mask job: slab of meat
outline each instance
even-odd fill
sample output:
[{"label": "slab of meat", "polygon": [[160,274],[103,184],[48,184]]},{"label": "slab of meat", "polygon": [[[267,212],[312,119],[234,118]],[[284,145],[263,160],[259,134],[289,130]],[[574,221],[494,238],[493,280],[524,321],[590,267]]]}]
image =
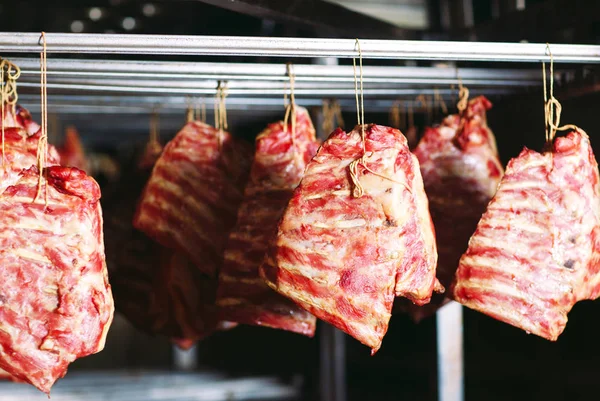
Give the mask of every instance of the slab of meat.
[{"label": "slab of meat", "polygon": [[225,261],[220,273],[217,297],[217,305],[222,319],[245,324],[259,325],[282,329],[310,336],[314,335],[316,319],[289,299],[270,289],[259,275],[258,271],[268,247],[275,239],[278,222],[303,174],[307,164],[315,154],[319,145],[308,111],[298,106],[294,139],[292,143],[292,128],[290,123],[286,128],[282,121],[271,124],[257,137],[255,154],[249,182],[245,190],[245,196],[238,213],[238,220],[230,235],[225,254]]},{"label": "slab of meat", "polygon": [[565,328],[568,313],[577,301],[597,298],[600,292],[600,191],[598,167],[591,148],[588,136],[581,129],[555,140],[551,150],[542,154],[525,148],[517,158],[510,160],[497,192],[480,221],[458,268],[453,295],[457,301],[471,308],[550,340],[556,340]]},{"label": "slab of meat", "polygon": [[[11,121],[11,127],[5,126],[5,162],[4,166],[0,165],[0,192],[4,190],[18,181],[21,175],[22,170],[28,169],[37,163],[37,158],[36,154],[40,133],[31,137],[27,137],[27,133],[19,125],[15,116],[27,117],[32,124],[31,117],[26,109],[16,106],[20,113],[14,116],[11,112],[12,119],[7,121]],[[53,146],[49,145],[48,150],[48,165],[54,165],[59,164],[60,159],[56,150]],[[24,380],[18,379],[0,368],[0,379],[18,382],[24,382]]]},{"label": "slab of meat", "polygon": [[141,157],[134,157],[131,163],[124,169],[120,181],[112,187],[104,202],[106,219],[105,227],[107,260],[117,309],[122,313],[138,328],[148,333],[164,335],[182,348],[187,348],[210,333],[225,326],[216,320],[216,310],[214,306],[216,283],[214,279],[208,279],[182,254],[160,245],[132,226],[132,221],[138,199],[149,177],[153,165],[161,153],[161,146],[157,143],[149,143]]},{"label": "slab of meat", "polygon": [[213,127],[196,120],[185,125],[173,140],[168,143],[155,165],[150,178],[143,192],[134,221],[135,227],[166,247],[182,252],[188,256],[204,274],[215,277],[222,264],[224,247],[230,230],[235,222],[249,168],[249,157],[246,150],[240,151],[238,143],[226,132],[220,132]]},{"label": "slab of meat", "polygon": [[[4,139],[5,137],[4,150],[4,165],[1,164],[1,149],[0,152],[0,193],[18,180],[23,169],[28,169],[32,166],[37,164],[37,152],[38,144],[41,133],[39,131],[35,134],[31,136],[27,136],[26,132],[20,128],[5,128]],[[47,165],[53,165],[60,164],[60,158],[54,146],[48,144],[48,150]]]},{"label": "slab of meat", "polygon": [[90,166],[88,160],[78,133],[75,127],[70,126],[65,129],[65,136],[63,145],[58,150],[60,156],[62,165],[71,167],[75,167],[87,172],[90,173]]},{"label": "slab of meat", "polygon": [[0,370],[0,380],[11,380],[13,377],[5,371],[1,369]]},{"label": "slab of meat", "polygon": [[168,335],[173,343],[177,344],[180,348],[187,349],[203,338],[219,329],[219,324],[215,302],[217,284],[214,278],[206,277],[183,253],[164,248],[158,273],[154,278],[154,291],[151,295],[148,313],[153,323],[153,331]]},{"label": "slab of meat", "polygon": [[139,197],[150,175],[152,166],[160,154],[151,148],[145,149],[140,158],[146,164],[140,168],[137,154],[123,168],[119,181],[107,188],[103,197],[103,203],[105,218],[105,235],[107,263],[109,271],[117,310],[125,315],[136,327],[149,332],[162,332],[159,328],[154,325],[154,319],[149,313],[149,307],[154,290],[155,278],[166,249],[153,241],[144,234],[133,228],[132,222]]},{"label": "slab of meat", "polygon": [[55,166],[44,169],[48,181],[47,206],[42,195],[35,203],[39,173],[35,167],[23,171],[14,183],[0,195],[0,248],[4,250],[0,255],[0,269],[3,281],[0,291],[0,367],[17,379],[27,381],[48,394],[53,382],[65,374],[69,364],[77,358],[95,353],[103,349],[106,334],[113,317],[113,302],[106,269],[102,228],[102,215],[99,201],[100,190],[96,182],[80,170]]},{"label": "slab of meat", "polygon": [[1,369],[0,370],[0,381],[9,381],[17,383],[27,383],[26,381],[19,379],[14,376],[11,375],[7,372]]},{"label": "slab of meat", "polygon": [[40,127],[33,119],[29,111],[23,107],[17,104],[14,108],[10,105],[5,105],[4,116],[4,120],[0,124],[3,124],[5,128],[15,127],[24,129],[27,135],[33,135],[39,131]]},{"label": "slab of meat", "polygon": [[433,227],[417,159],[409,152],[406,139],[398,129],[369,124],[366,129],[367,170],[359,164],[358,175],[365,194],[361,197],[353,197],[354,187],[349,176],[349,164],[363,155],[360,126],[348,134],[339,129],[332,133],[309,164],[300,185],[296,189],[279,225],[277,240],[261,268],[261,273],[271,287],[291,299],[316,316],[336,326],[377,351],[386,332],[395,296],[404,296],[419,304],[428,303],[436,284],[435,271],[437,257]]},{"label": "slab of meat", "polygon": [[[413,152],[418,158],[429,203],[429,207],[435,228],[438,254],[437,276],[443,286],[448,287],[453,279],[461,256],[466,251],[468,242],[489,202],[494,195],[503,173],[503,168],[499,159],[494,135],[487,125],[486,112],[492,105],[485,97],[481,96],[471,100],[462,115],[448,115],[439,126],[426,129],[423,137]],[[431,303],[421,307],[402,300],[396,302],[417,321],[435,312],[448,299],[442,294],[434,294]]]}]

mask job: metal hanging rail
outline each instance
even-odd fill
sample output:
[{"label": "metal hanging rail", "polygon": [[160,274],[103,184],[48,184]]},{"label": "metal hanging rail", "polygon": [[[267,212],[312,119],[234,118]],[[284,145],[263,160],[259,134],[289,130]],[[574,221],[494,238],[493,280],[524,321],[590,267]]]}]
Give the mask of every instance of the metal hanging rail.
[{"label": "metal hanging rail", "polygon": [[[191,103],[195,108],[202,104],[209,111],[214,109],[214,103],[213,96],[197,97],[191,97],[183,95],[175,96],[139,96],[128,94],[122,94],[106,96],[98,94],[94,95],[67,95],[50,95],[51,100],[48,105],[49,112],[59,112],[64,114],[99,113],[122,114],[150,114],[155,107],[161,115],[168,114],[183,115],[185,109]],[[283,113],[284,107],[283,99],[279,97],[250,97],[236,96],[227,98],[227,111],[243,111],[254,110],[278,112]],[[389,99],[365,99],[364,103],[367,110],[374,112],[388,112],[396,100],[394,97]],[[23,94],[19,96],[19,102],[32,112],[36,113],[40,111],[40,104],[39,94]],[[296,99],[296,104],[303,107],[322,107],[323,99],[319,97],[300,97]],[[343,110],[354,110],[356,101],[352,98],[339,98],[338,102]],[[416,113],[422,112],[419,107],[423,106],[413,98],[402,101],[402,106],[412,106]]]},{"label": "metal hanging rail", "polygon": [[[49,79],[55,76],[66,77],[94,77],[113,78],[118,77],[193,80],[214,79],[235,80],[288,81],[286,66],[282,63],[276,64],[236,63],[205,63],[183,62],[112,60],[55,59],[51,58],[47,62]],[[430,85],[444,85],[457,84],[459,75],[464,85],[487,85],[492,86],[521,85],[541,85],[542,74],[540,70],[463,68],[441,67],[407,67],[363,66],[363,82],[368,83],[398,83]],[[354,78],[353,70],[347,66],[325,65],[295,64],[293,68],[296,82],[352,82]],[[38,58],[11,58],[10,60],[21,68],[24,77],[40,74]],[[559,73],[555,73],[555,79],[559,80]]]},{"label": "metal hanging rail", "polygon": [[[77,83],[55,83],[49,82],[47,88],[54,93],[63,92],[109,92],[166,95],[172,94],[203,95],[207,96],[215,94],[216,84],[209,83],[205,85],[199,84],[194,86],[176,85],[161,83],[154,85],[143,83],[137,85],[133,82],[115,82],[105,83],[99,82]],[[296,96],[349,97],[355,97],[355,89],[326,86],[314,86],[309,88],[295,90]],[[365,96],[414,97],[420,94],[434,95],[434,89],[370,88],[365,88],[364,92]],[[273,96],[282,98],[284,93],[283,85],[281,88],[263,88],[259,87],[249,88],[228,88],[228,95],[243,96]],[[471,94],[475,96],[480,94],[493,95],[508,95],[516,92],[506,88],[487,89],[472,89]],[[32,82],[19,83],[19,88],[39,88],[41,84]],[[439,93],[447,97],[453,94],[457,90],[445,89],[440,89]]]},{"label": "metal hanging rail", "polygon": [[[263,56],[292,58],[319,57],[350,58],[358,56],[356,42],[352,39],[274,38],[264,37],[150,35],[86,34],[59,33],[46,33],[47,53],[99,54],[174,55]],[[509,43],[377,40],[363,39],[360,43],[363,59],[392,59],[505,62],[534,62],[551,61],[545,44]],[[552,44],[550,47],[555,63],[600,63],[600,46]],[[40,33],[0,33],[0,53],[40,53]]]},{"label": "metal hanging rail", "polygon": [[[282,97],[287,88],[289,79],[284,64],[202,63],[185,62],[60,59],[48,59],[48,87],[54,95],[77,92],[97,94],[101,93],[151,95],[214,95],[219,80],[227,80],[229,96],[241,96]],[[458,69],[449,67],[406,67],[370,66],[364,68],[365,96],[409,98],[422,94],[433,95],[436,91],[448,100],[456,91],[449,86],[458,84],[460,75],[463,84],[470,86],[472,95],[483,94],[490,96],[507,95],[523,88],[541,86],[542,79],[540,70],[498,69],[492,70],[477,68]],[[354,71],[348,66],[311,65],[300,64],[293,67],[296,79],[295,92],[298,97],[354,97]],[[39,60],[35,58],[12,58],[11,61],[20,66],[22,73],[19,83],[20,93],[33,93],[39,86]],[[556,72],[557,83],[561,76]]]}]

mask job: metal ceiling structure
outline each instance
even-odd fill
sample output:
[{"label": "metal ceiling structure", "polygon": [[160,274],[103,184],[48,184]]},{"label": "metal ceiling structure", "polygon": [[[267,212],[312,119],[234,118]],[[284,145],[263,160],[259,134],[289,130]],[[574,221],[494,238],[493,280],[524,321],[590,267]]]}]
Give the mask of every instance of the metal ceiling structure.
[{"label": "metal ceiling structure", "polygon": [[[214,95],[219,81],[227,81],[229,97],[260,97],[263,102],[256,103],[265,106],[265,100],[272,99],[269,103],[282,104],[281,99],[290,87],[285,64],[209,63],[55,59],[49,58],[48,63],[48,87],[54,95],[110,93],[116,95],[136,94],[142,102],[147,102],[139,95],[154,96],[171,96],[175,95],[206,96]],[[487,70],[470,68],[460,69],[445,67],[399,67],[365,66],[363,70],[363,81],[365,85],[365,95],[374,99],[413,99],[420,94],[433,95],[438,93],[448,99],[455,95],[459,81],[471,88],[473,94],[507,95],[519,90],[541,86],[541,70]],[[311,98],[325,97],[354,98],[354,72],[353,67],[299,64],[292,67],[295,78],[295,93],[298,97],[299,104],[304,104],[305,98],[312,105]],[[39,61],[31,58],[15,58],[11,61],[21,67],[22,74],[19,82],[20,94],[36,94],[39,87]],[[249,103],[238,101],[229,105]]]},{"label": "metal ceiling structure", "polygon": [[[335,60],[358,56],[357,40],[339,39],[324,39],[135,35],[56,34],[49,33],[46,37],[48,57],[48,87],[54,100],[50,106],[51,111],[76,113],[85,111],[119,113],[141,113],[159,104],[163,111],[177,111],[193,97],[209,97],[214,95],[219,81],[227,81],[230,108],[244,110],[261,107],[279,110],[284,94],[289,88],[286,64],[269,63],[193,62],[133,60],[121,59],[126,56],[159,55],[243,56],[287,57],[294,60],[326,56]],[[387,111],[396,100],[401,99],[414,104],[416,96],[423,94],[432,96],[437,93],[447,100],[454,101],[459,81],[470,88],[472,95],[504,96],[538,88],[541,84],[541,69],[456,68],[453,62],[469,60],[527,62],[549,61],[546,44],[527,44],[378,40],[360,40],[361,55],[365,61],[363,71],[366,105],[370,111]],[[298,104],[305,106],[318,106],[323,98],[339,98],[345,107],[353,107],[355,70],[347,65],[294,64],[293,68]],[[36,58],[15,57],[10,59],[23,69],[19,85],[22,100],[36,110],[35,96],[39,89],[39,67],[40,35],[36,33],[0,33],[0,54],[34,53]],[[600,46],[551,45],[554,63],[600,63]],[[371,66],[367,60],[380,58],[419,59],[437,62],[435,67]],[[113,59],[86,59],[85,55],[110,54]],[[53,58],[57,55],[69,54],[78,58]],[[558,84],[561,79],[561,73],[556,72],[555,79]],[[212,101],[205,101],[208,107],[212,107]]]}]

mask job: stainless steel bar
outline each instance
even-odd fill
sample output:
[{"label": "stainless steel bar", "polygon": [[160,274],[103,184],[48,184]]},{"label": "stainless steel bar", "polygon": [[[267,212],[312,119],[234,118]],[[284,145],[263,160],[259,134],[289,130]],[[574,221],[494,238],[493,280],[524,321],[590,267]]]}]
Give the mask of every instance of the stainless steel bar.
[{"label": "stainless steel bar", "polygon": [[[47,61],[49,76],[58,75],[76,76],[80,75],[99,76],[111,76],[146,77],[194,79],[208,77],[219,79],[235,78],[247,80],[253,79],[287,81],[286,68],[285,64],[225,63],[211,63],[111,60],[55,59],[50,58]],[[363,66],[363,75],[365,80],[390,79],[439,79],[456,81],[459,75],[464,82],[471,81],[532,81],[541,83],[541,70],[468,68],[438,67]],[[335,65],[316,65],[298,64],[294,66],[295,81],[310,81],[320,79],[341,79],[353,81],[354,77],[352,67]],[[11,61],[20,67],[24,75],[39,75],[39,58],[11,58]]]},{"label": "stainless steel bar", "polygon": [[319,381],[319,401],[346,401],[347,397],[346,392],[346,365],[345,342],[345,334],[333,326],[326,324],[322,324],[319,329],[320,352]]},{"label": "stainless steel bar", "polygon": [[174,345],[172,347],[173,357],[173,364],[175,369],[179,371],[192,371],[197,368],[197,344],[186,350],[184,350]]},{"label": "stainless steel bar", "polygon": [[451,302],[439,310],[437,313],[437,356],[438,384],[438,401],[464,401],[464,363],[463,340],[463,316],[462,305],[455,302]]},{"label": "stainless steel bar", "polygon": [[[61,84],[48,82],[47,88],[52,90],[59,89],[70,91],[115,92],[146,94],[148,93],[161,94],[215,95],[215,88],[199,88],[164,86],[154,86],[116,85],[100,84],[96,85],[88,84]],[[427,88],[419,89],[381,89],[365,88],[364,96],[416,96],[420,94],[434,94],[435,90]],[[297,96],[315,96],[332,97],[355,96],[355,89],[331,88],[311,88],[309,89],[298,89],[294,91]],[[277,96],[283,97],[283,87],[279,89],[228,89],[229,96],[236,95]],[[498,88],[482,90],[475,88],[471,91],[471,95],[483,94],[490,95],[506,95],[515,93],[508,88]],[[19,88],[39,88],[39,83],[27,82],[19,83]],[[446,95],[452,94],[456,90],[446,89],[439,89],[439,94]]]},{"label": "stainless steel bar", "polygon": [[[83,114],[87,113],[106,114],[150,114],[154,107],[158,107],[160,114],[183,114],[188,102],[186,96],[110,96],[110,100],[106,100],[104,96],[76,95],[51,95],[48,107],[49,111],[64,114]],[[232,97],[227,99],[227,107],[229,111],[245,111],[249,110],[272,111],[284,111],[282,100],[274,97],[268,98],[252,97]],[[365,99],[365,109],[369,112],[388,112],[397,98],[390,99]],[[39,113],[39,95],[20,95],[19,102],[33,113]],[[322,98],[301,98],[296,99],[297,105],[305,107],[322,107]],[[341,107],[345,110],[354,110],[355,102],[353,98],[337,99]],[[419,105],[413,98],[404,100],[404,104],[411,105],[415,110]],[[214,103],[208,99],[206,106],[209,111],[213,109]]]},{"label": "stainless steel bar", "polygon": [[[135,96],[119,94],[115,96],[91,95],[74,95],[52,94],[49,107],[62,105],[108,107],[141,107],[148,110],[158,105],[161,110],[173,108],[180,110],[185,109],[190,99],[186,96]],[[269,106],[275,106],[284,110],[282,98],[274,97],[236,97],[227,98],[227,107],[254,105],[258,107]],[[39,106],[39,94],[23,94],[19,96],[19,101],[32,110]],[[316,107],[322,105],[322,99],[317,97],[303,97],[296,100],[298,104],[305,107]],[[396,99],[365,99],[365,105],[390,107]],[[346,98],[337,100],[343,108],[355,108],[355,99]],[[205,108],[210,109],[214,108],[214,103],[211,99],[205,98]],[[417,102],[413,99],[408,99],[404,102],[416,106]],[[192,98],[192,102],[197,102],[199,98]]]},{"label": "stainless steel bar", "polygon": [[346,401],[347,399],[346,361],[346,334],[338,329],[334,329],[333,338],[333,353],[334,357],[333,364],[334,388],[336,401]]},{"label": "stainless steel bar", "polygon": [[[46,33],[47,53],[118,54],[184,55],[259,56],[304,58],[327,57],[347,58],[358,57],[356,41],[352,39],[276,38],[270,37],[193,36],[161,35],[85,34],[60,33]],[[371,40],[365,39],[360,41],[363,58],[426,60],[510,62],[533,62],[550,61],[550,57],[546,50],[546,44],[538,43],[455,42],[429,41]],[[550,46],[555,63],[600,63],[600,45],[575,45],[553,44]],[[40,33],[12,33],[2,32],[0,36],[0,53],[40,53]]]},{"label": "stainless steel bar", "polygon": [[[201,81],[203,85],[211,85],[216,87],[218,81],[226,81],[235,85],[239,82],[256,82],[255,86],[270,86],[283,87],[285,80],[267,76],[238,76],[222,75],[218,76],[202,75],[189,75],[181,76],[162,74],[110,73],[84,72],[70,72],[66,74],[58,73],[48,74],[48,82],[79,83],[84,79],[93,79],[105,81],[112,79],[128,78],[127,83],[148,82],[159,79],[161,84],[167,85],[171,82],[177,82],[181,85],[198,85]],[[457,78],[424,78],[363,77],[364,84],[384,85],[388,86],[395,85],[429,86],[427,87],[458,85],[459,81]],[[533,86],[541,86],[543,82],[541,78],[537,80],[513,80],[509,79],[499,80],[492,80],[462,79],[463,85],[470,87],[478,86],[483,87],[501,87],[512,86],[516,87]],[[296,81],[296,89],[304,86],[328,84],[345,84],[346,88],[353,84],[352,79],[344,77],[305,77]],[[25,73],[18,82],[36,82],[40,78]]]},{"label": "stainless steel bar", "polygon": [[[216,91],[219,80],[213,78],[201,80],[162,79],[154,78],[141,78],[133,79],[121,77],[98,77],[48,77],[48,84],[93,85],[126,86],[162,88],[210,89]],[[453,79],[439,79],[427,80],[408,78],[410,79],[396,79],[390,78],[377,81],[366,79],[362,80],[369,89],[421,89],[439,86],[447,88],[458,82]],[[247,89],[275,89],[283,91],[289,85],[284,81],[275,81],[243,80],[228,80],[228,90]],[[347,89],[353,87],[353,82],[344,80],[335,80],[324,79],[310,82],[304,81],[295,82],[295,90],[310,89]],[[528,87],[536,86],[542,83],[542,79],[538,81],[521,81],[499,80],[494,82],[488,81],[463,81],[469,88],[480,87],[492,88],[497,87]],[[19,83],[38,83],[39,78],[30,76],[20,78]]]}]

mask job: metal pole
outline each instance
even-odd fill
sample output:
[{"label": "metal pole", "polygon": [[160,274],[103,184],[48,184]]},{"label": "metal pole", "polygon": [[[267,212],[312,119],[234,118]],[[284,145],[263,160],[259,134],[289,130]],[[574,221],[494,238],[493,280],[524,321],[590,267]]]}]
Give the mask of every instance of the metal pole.
[{"label": "metal pole", "polygon": [[320,401],[346,401],[346,368],[345,345],[345,334],[329,324],[322,323],[319,331],[320,339],[320,356],[319,379]]},{"label": "metal pole", "polygon": [[[93,34],[46,33],[47,53],[126,54],[178,55],[262,56],[269,57],[313,58],[324,57],[347,58],[357,57],[356,41],[352,39],[333,39],[207,36],[94,34]],[[546,50],[546,44],[479,42],[372,40],[365,39],[360,41],[363,58],[424,60],[512,62],[549,62],[550,58]],[[600,46],[592,45],[576,45],[550,44],[554,63],[573,62],[571,63],[600,63]],[[41,47],[39,41],[40,33],[5,33],[0,33],[0,53],[39,53]]]},{"label": "metal pole", "polygon": [[438,361],[437,365],[438,369],[438,401],[464,401],[464,366],[463,335],[463,314],[462,307],[459,303],[451,302],[439,310],[437,314],[436,328]]},{"label": "metal pole", "polygon": [[[166,85],[157,83],[157,86],[147,85],[135,86],[135,82],[122,85],[112,85],[99,82],[95,84],[66,84],[49,82],[46,87],[57,94],[62,90],[68,92],[72,91],[137,93],[138,94],[161,94],[165,95],[174,94],[205,95],[214,96],[215,90],[211,88],[194,88],[183,85],[179,87]],[[316,85],[310,89],[296,89],[295,94],[299,96],[350,97],[355,95],[354,89],[328,88],[320,88]],[[420,94],[433,94],[435,89],[381,89],[365,88],[365,97],[372,96],[416,96]],[[279,89],[228,89],[228,96],[246,95],[251,96],[272,96],[283,97],[284,90],[283,86]],[[484,94],[489,96],[494,95],[509,95],[515,92],[507,88],[482,89],[475,88],[469,92],[473,95]],[[39,88],[39,82],[19,82],[19,88]],[[454,91],[450,89],[440,89],[439,94],[448,95]]]},{"label": "metal pole", "polygon": [[191,371],[197,369],[197,345],[193,345],[190,349],[184,350],[174,345],[172,346],[173,354],[173,361],[175,369],[181,371]]},{"label": "metal pole", "polygon": [[[262,63],[186,62],[133,60],[94,60],[49,58],[47,62],[49,76],[86,76],[119,77],[172,78],[189,79],[193,80],[201,78],[222,79],[230,79],[288,81],[285,64]],[[364,80],[375,80],[379,82],[387,82],[391,79],[436,80],[451,80],[456,83],[458,74],[461,77],[463,84],[483,82],[493,84],[497,82],[519,81],[540,82],[542,75],[539,69],[508,69],[458,68],[447,64],[445,67],[408,67],[386,66],[363,66]],[[313,65],[307,64],[294,64],[295,81],[310,81],[320,79],[329,82],[333,80],[354,81],[353,68],[330,64]],[[10,61],[19,66],[24,76],[40,74],[38,57],[11,57]]]},{"label": "metal pole", "polygon": [[[193,80],[146,78],[141,79],[96,77],[92,78],[72,77],[50,77],[48,85],[54,84],[59,85],[102,85],[118,87],[128,86],[142,88],[181,89],[206,89],[215,93],[218,82],[215,78],[199,81]],[[432,86],[440,85],[447,88],[456,81],[452,80],[437,80],[433,81],[416,79],[408,79],[396,80],[391,79],[386,82],[371,82],[363,79],[364,84],[369,83],[368,89],[386,90],[417,89],[421,91],[435,91]],[[234,80],[228,82],[228,92],[239,90],[276,90],[283,91],[285,87],[284,82],[250,80]],[[311,90],[315,89],[326,90],[351,90],[351,82],[328,82],[324,80],[310,82],[296,82],[294,90]],[[470,85],[470,87],[489,88],[493,90],[502,89],[508,87],[515,87],[519,88],[527,86],[527,82],[519,81],[512,82],[508,81],[498,81],[488,86],[486,83]],[[20,78],[18,85],[25,83],[39,84],[39,80],[31,76]],[[444,88],[439,90],[448,93],[453,90]],[[541,79],[534,83],[541,86]]]},{"label": "metal pole", "polygon": [[[51,112],[70,113],[148,114],[158,104],[161,110],[161,114],[181,114],[188,102],[187,96],[143,96],[116,94],[110,96],[87,94],[54,94],[48,108]],[[229,97],[227,105],[228,109],[244,111],[250,110],[271,111],[281,110],[281,97]],[[365,106],[367,110],[375,112],[388,112],[397,98],[388,99],[365,99]],[[39,112],[39,94],[25,94],[21,93],[18,100],[31,112]],[[301,97],[296,99],[298,105],[305,107],[320,107],[323,99],[315,97]],[[341,98],[337,101],[343,109],[352,110],[355,106],[355,100],[351,98]],[[413,96],[404,101],[416,108],[417,106]],[[207,109],[211,111],[214,102],[207,102]]]}]

